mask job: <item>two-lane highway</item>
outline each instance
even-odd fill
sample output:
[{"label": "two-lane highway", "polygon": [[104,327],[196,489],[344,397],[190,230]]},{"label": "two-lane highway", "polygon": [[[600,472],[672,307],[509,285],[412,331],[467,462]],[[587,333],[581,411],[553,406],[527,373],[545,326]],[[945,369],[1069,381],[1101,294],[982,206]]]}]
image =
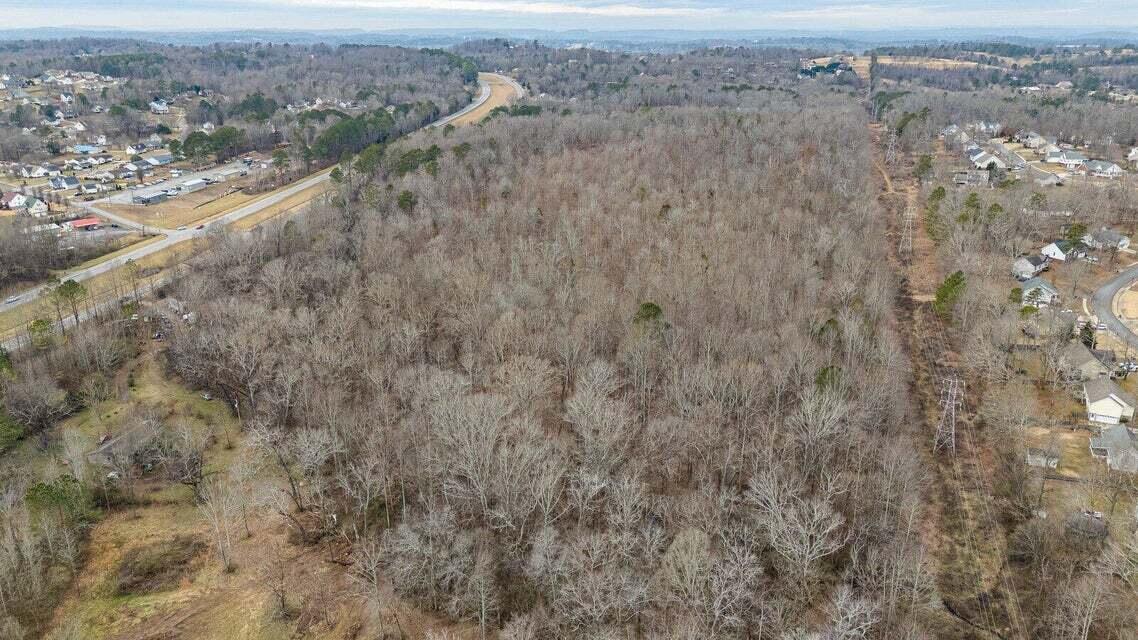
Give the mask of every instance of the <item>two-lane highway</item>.
[{"label": "two-lane highway", "polygon": [[[305,190],[329,181],[331,169],[326,169],[301,180],[254,202],[217,217],[207,223],[200,229],[195,227],[179,230],[162,230],[164,237],[87,268],[77,270],[64,274],[60,279],[82,282],[126,265],[129,260],[137,261],[187,240],[205,236],[214,226],[225,226],[273,206]],[[462,110],[435,123],[436,125],[449,123],[482,107],[491,95],[491,82],[499,86],[504,84],[513,89],[516,98],[524,95],[524,90],[512,79],[495,74],[480,74],[478,80],[481,90],[479,98]],[[76,203],[93,214],[127,228],[142,230],[144,225],[101,208],[100,204],[120,201],[130,195],[118,194],[90,203]],[[45,292],[48,286],[44,284],[19,293],[16,301],[0,306],[0,312],[35,303]],[[19,343],[15,337],[0,342],[0,346],[13,350]],[[155,226],[145,225],[146,229],[154,232]]]}]

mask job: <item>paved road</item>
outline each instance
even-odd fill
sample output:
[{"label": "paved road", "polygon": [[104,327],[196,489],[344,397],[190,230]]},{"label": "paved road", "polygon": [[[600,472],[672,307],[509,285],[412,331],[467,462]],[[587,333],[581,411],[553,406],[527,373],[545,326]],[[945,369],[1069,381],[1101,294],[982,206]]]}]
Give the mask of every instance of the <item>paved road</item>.
[{"label": "paved road", "polygon": [[1093,295],[1091,301],[1091,310],[1098,318],[1099,322],[1105,324],[1108,330],[1115,334],[1118,338],[1134,349],[1138,349],[1138,335],[1127,326],[1114,312],[1113,303],[1116,296],[1123,290],[1138,281],[1138,263],[1124,270],[1098,289]]},{"label": "paved road", "polygon": [[[136,261],[184,241],[205,236],[216,226],[225,226],[279,203],[302,191],[330,180],[330,170],[325,170],[297,182],[262,199],[234,210],[209,222],[203,229],[190,228],[180,231],[165,231],[164,238],[88,268],[70,272],[62,276],[61,280],[71,279],[81,282],[123,266],[130,260]],[[87,211],[127,228],[142,230],[144,225],[100,208],[101,203],[114,202],[126,196],[120,193],[98,201],[76,203]],[[41,285],[20,293],[17,301],[0,307],[4,311],[24,305],[33,303],[43,295],[47,285]],[[479,79],[482,89],[480,99],[465,109],[433,124],[438,126],[479,106],[490,96],[490,85]],[[14,338],[0,343],[0,345],[11,350],[19,345],[18,339]],[[524,95],[524,90],[511,79],[505,78],[518,92],[518,96]],[[217,168],[197,175],[216,173],[222,168]],[[156,228],[148,225],[150,232]],[[185,180],[193,177],[183,176]]]}]

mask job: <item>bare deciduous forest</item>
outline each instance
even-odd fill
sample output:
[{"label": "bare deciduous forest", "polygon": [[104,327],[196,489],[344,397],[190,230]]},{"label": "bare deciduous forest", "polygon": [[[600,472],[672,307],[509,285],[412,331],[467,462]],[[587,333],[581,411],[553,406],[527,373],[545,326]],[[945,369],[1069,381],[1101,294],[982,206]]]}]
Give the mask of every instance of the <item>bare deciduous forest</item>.
[{"label": "bare deciduous forest", "polygon": [[[1133,638],[1136,546],[1124,533],[1100,545],[1076,539],[1057,522],[1031,518],[1043,480],[1023,466],[1022,426],[1039,412],[1011,383],[1019,312],[1008,307],[1003,262],[1055,231],[1032,224],[1038,208],[1070,208],[1089,223],[1118,219],[1117,191],[1072,190],[1037,196],[1029,184],[970,194],[937,189],[939,163],[923,183],[910,177],[917,155],[934,152],[942,119],[991,117],[1000,98],[904,88],[878,122],[856,75],[791,85],[800,52],[781,49],[709,49],[673,56],[636,56],[489,41],[461,45],[454,57],[410,52],[443,65],[437,97],[465,95],[462,61],[515,73],[532,95],[477,126],[414,131],[410,121],[332,172],[332,191],[297,215],[275,219],[247,233],[221,231],[153,300],[129,302],[97,324],[0,359],[0,434],[19,432],[6,445],[0,531],[0,637],[83,638],[40,604],[108,590],[124,598],[146,584],[189,583],[185,575],[139,571],[171,556],[238,591],[253,584],[267,606],[241,616],[268,617],[297,638],[725,638],[815,640],[1038,637],[1059,640]],[[950,495],[948,458],[934,457],[915,300],[920,284],[896,254],[896,202],[910,186],[931,281],[957,271],[969,284],[943,315],[973,393],[978,442],[992,450],[965,472],[996,479],[983,493]],[[82,585],[88,537],[102,519],[180,502],[193,508],[158,550],[134,544],[101,587]],[[165,383],[206,404],[161,400],[112,418],[103,409],[141,389],[148,356]],[[124,425],[106,448],[56,425],[89,414],[85,420]],[[966,516],[995,512],[984,525],[976,581],[961,548]],[[1095,105],[1076,104],[1059,115],[1090,137],[1104,120]],[[1038,115],[1005,100],[997,115],[1027,127]],[[893,130],[905,160],[882,163],[881,132]],[[390,73],[414,84],[425,72],[420,58]],[[1012,620],[1006,594],[1018,586],[1024,620]],[[297,146],[314,135],[279,114]],[[334,584],[334,607],[305,582]],[[240,73],[209,80],[230,93]],[[139,329],[139,312],[161,330]]]}]

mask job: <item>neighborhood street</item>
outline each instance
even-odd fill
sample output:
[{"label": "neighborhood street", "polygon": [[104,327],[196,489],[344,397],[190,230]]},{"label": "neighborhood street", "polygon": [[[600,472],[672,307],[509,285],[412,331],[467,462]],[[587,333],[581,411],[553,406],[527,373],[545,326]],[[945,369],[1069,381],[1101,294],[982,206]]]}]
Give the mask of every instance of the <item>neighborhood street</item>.
[{"label": "neighborhood street", "polygon": [[1105,324],[1108,330],[1113,333],[1121,340],[1131,347],[1138,349],[1138,336],[1115,314],[1113,304],[1116,297],[1119,293],[1138,281],[1138,264],[1126,269],[1113,278],[1094,293],[1091,303],[1092,311],[1098,318],[1099,322]]},{"label": "neighborhood street", "polygon": [[[285,200],[305,190],[330,180],[330,170],[325,169],[255,202],[236,209],[207,223],[203,228],[187,228],[183,230],[165,230],[161,240],[149,243],[111,259],[61,276],[61,280],[69,279],[82,282],[126,265],[128,261],[136,261],[190,239],[206,236],[214,227],[224,227],[243,218],[256,214]],[[119,194],[94,202],[76,202],[78,206],[102,218],[126,228],[142,230],[145,225],[98,207],[101,203],[121,201],[124,197],[129,199],[130,193],[124,192],[128,195]],[[23,305],[35,303],[45,292],[49,284],[44,284],[19,293],[16,301],[0,306],[0,311],[6,311]],[[480,97],[466,108],[434,124],[442,124],[480,107],[490,97],[490,85],[480,77],[479,82],[482,89]],[[12,337],[0,345],[11,350],[18,346],[18,337]],[[519,97],[524,94],[522,88],[511,79],[505,79]],[[154,231],[155,227],[147,225],[147,229]],[[214,170],[202,174],[214,173],[219,169]]]}]

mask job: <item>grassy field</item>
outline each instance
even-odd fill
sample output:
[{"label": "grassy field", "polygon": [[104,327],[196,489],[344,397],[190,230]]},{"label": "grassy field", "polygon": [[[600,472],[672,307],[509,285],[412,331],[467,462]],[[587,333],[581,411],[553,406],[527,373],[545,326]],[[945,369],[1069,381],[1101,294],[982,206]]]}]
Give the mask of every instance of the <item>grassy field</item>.
[{"label": "grassy field", "polygon": [[245,231],[274,218],[299,210],[324,193],[327,189],[327,183],[322,183],[303,190],[280,202],[230,224],[229,228],[236,231]]},{"label": "grassy field", "polygon": [[120,204],[103,204],[104,209],[139,223],[169,229],[197,224],[215,216],[223,214],[266,197],[269,193],[253,195],[234,190],[245,183],[222,183],[151,206]]},{"label": "grassy field", "polygon": [[[301,547],[289,541],[288,530],[275,513],[254,507],[248,520],[249,530],[239,523],[233,545],[234,571],[224,573],[216,556],[210,531],[194,502],[190,489],[150,472],[136,482],[134,503],[108,512],[91,529],[80,569],[52,615],[45,638],[66,632],[88,640],[152,640],[158,638],[192,638],[204,640],[273,640],[292,637],[323,640],[363,637],[396,637],[391,623],[385,631],[371,628],[344,566],[328,560],[327,546]],[[124,365],[114,381],[116,389],[111,398],[66,420],[60,428],[80,434],[93,445],[101,434],[118,435],[131,426],[131,416],[141,411],[156,413],[164,425],[183,424],[213,436],[204,457],[206,474],[225,474],[237,460],[256,460],[239,433],[239,423],[225,402],[206,399],[166,373],[159,342],[146,341],[143,354]],[[142,551],[161,551],[173,548],[177,540],[192,539],[198,546],[195,554],[171,566],[175,577],[156,588],[123,592],[122,579],[130,558]],[[444,629],[465,640],[478,637],[472,624],[455,625],[422,614],[389,595],[383,603],[385,620],[397,615],[402,637],[423,638],[429,629]],[[277,616],[269,575],[285,584],[289,606],[296,617]],[[271,466],[263,466],[248,480],[254,493],[279,483]],[[52,464],[29,442],[22,448],[40,464]]]},{"label": "grassy field", "polygon": [[477,124],[487,117],[493,109],[510,104],[516,97],[512,86],[502,78],[494,74],[480,73],[478,78],[490,85],[491,95],[482,105],[450,123],[456,127]]},{"label": "grassy field", "polygon": [[[187,259],[194,254],[201,241],[189,240],[174,245],[138,260],[138,265],[146,275],[137,283],[141,287],[162,277],[167,269]],[[132,291],[133,285],[126,267],[120,267],[81,282],[87,290],[90,304],[95,305],[102,304],[111,299],[124,296]],[[22,305],[0,313],[0,339],[6,339],[24,330],[27,324],[33,320],[40,318],[54,320],[58,317],[54,306],[44,298],[35,302]]]}]

